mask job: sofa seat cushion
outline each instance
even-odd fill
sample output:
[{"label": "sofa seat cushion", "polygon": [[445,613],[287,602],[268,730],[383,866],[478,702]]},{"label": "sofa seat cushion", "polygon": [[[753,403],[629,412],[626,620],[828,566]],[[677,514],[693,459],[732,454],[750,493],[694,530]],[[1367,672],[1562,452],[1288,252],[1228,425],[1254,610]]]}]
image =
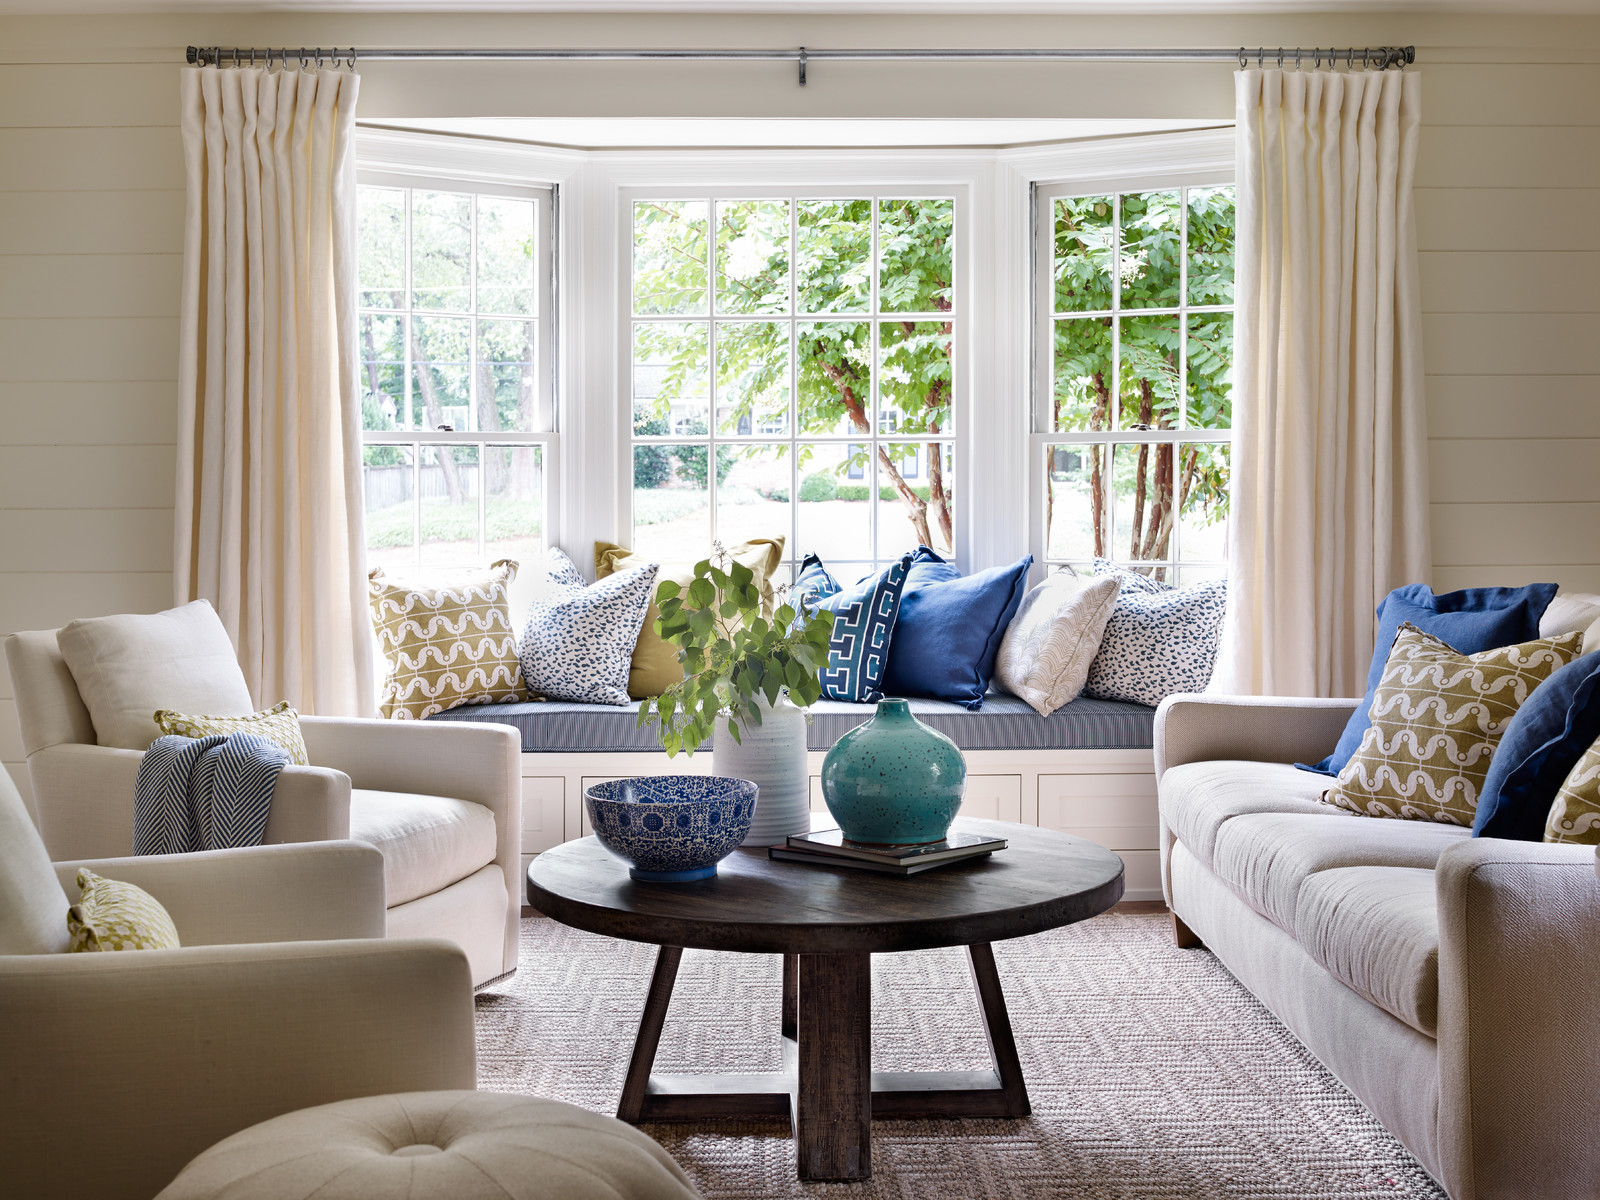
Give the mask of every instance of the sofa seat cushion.
[{"label": "sofa seat cushion", "polygon": [[470,875],[494,861],[498,845],[493,811],[477,803],[441,796],[352,789],[350,807],[350,838],[375,845],[383,854],[387,905],[391,907],[434,893]]},{"label": "sofa seat cushion", "polygon": [[1334,819],[1342,815],[1319,799],[1330,783],[1327,777],[1308,773],[1285,764],[1238,761],[1210,761],[1184,764],[1165,771],[1159,786],[1161,815],[1170,831],[1203,863],[1212,868],[1217,835],[1228,821],[1244,815],[1260,813],[1297,813]]},{"label": "sofa seat cushion", "polygon": [[1318,873],[1347,867],[1372,866],[1431,869],[1444,849],[1470,837],[1469,828],[1418,821],[1390,821],[1330,810],[1331,816],[1296,813],[1260,813],[1238,816],[1226,822],[1217,833],[1211,868],[1252,907],[1298,939],[1296,916],[1301,888]]},{"label": "sofa seat cushion", "polygon": [[1434,870],[1416,867],[1357,866],[1321,871],[1308,877],[1299,892],[1294,923],[1299,944],[1318,963],[1355,992],[1424,1035],[1437,1036],[1439,934]]}]

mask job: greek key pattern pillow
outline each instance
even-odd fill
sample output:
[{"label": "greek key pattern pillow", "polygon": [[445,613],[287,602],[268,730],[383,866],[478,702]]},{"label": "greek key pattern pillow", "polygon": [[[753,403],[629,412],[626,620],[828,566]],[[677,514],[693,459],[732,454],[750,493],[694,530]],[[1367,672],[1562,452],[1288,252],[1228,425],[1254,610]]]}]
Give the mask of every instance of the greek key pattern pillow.
[{"label": "greek key pattern pillow", "polygon": [[912,556],[907,554],[879,575],[865,595],[849,604],[839,592],[821,599],[818,607],[829,609],[835,614],[830,636],[828,664],[818,674],[824,697],[847,702],[874,703],[883,698],[882,685],[884,669]]},{"label": "greek key pattern pillow", "polygon": [[276,745],[288,754],[291,763],[302,766],[310,765],[296,712],[286,700],[269,709],[244,716],[235,717],[185,714],[167,709],[157,710],[154,715],[155,722],[164,734],[196,738],[237,733],[247,733]]},{"label": "greek key pattern pillow", "polygon": [[1137,572],[1114,569],[1109,574],[1120,582],[1119,593],[1082,691],[1085,696],[1154,706],[1173,693],[1205,691],[1215,664],[1226,601],[1226,580],[1207,580],[1184,588],[1171,588]]},{"label": "greek key pattern pillow", "polygon": [[178,948],[181,944],[170,916],[162,905],[146,891],[132,884],[106,879],[87,869],[79,869],[76,879],[82,894],[80,900],[68,910],[69,950],[76,952],[164,949]]},{"label": "greek key pattern pillow", "polygon": [[528,700],[519,664],[507,590],[519,567],[515,561],[499,560],[485,574],[463,575],[437,586],[388,580],[380,567],[369,573],[369,598],[375,629],[388,670],[379,702],[381,716],[394,719],[419,719],[462,705]]},{"label": "greek key pattern pillow", "polygon": [[1600,741],[1596,741],[1579,759],[1567,776],[1557,794],[1548,816],[1543,839],[1546,843],[1600,844]]},{"label": "greek key pattern pillow", "polygon": [[528,687],[553,700],[626,706],[629,702],[628,684],[631,659],[653,594],[658,565],[652,564],[616,572],[588,587],[570,559],[560,549],[550,548],[544,564],[544,577],[536,586],[519,647],[521,668]]},{"label": "greek key pattern pillow", "polygon": [[1407,622],[1401,624],[1370,708],[1371,726],[1323,802],[1374,817],[1433,821],[1470,827],[1495,748],[1516,711],[1541,682],[1578,655],[1582,634],[1570,634],[1465,655]]}]

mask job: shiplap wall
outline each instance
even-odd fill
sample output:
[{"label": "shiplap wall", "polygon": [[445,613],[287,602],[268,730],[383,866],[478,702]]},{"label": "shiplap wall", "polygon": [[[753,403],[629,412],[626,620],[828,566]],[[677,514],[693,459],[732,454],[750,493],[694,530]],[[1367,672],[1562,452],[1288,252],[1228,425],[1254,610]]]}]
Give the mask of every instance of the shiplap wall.
[{"label": "shiplap wall", "polygon": [[[184,44],[586,45],[1369,44],[1414,41],[1426,82],[1417,199],[1432,443],[1435,585],[1447,587],[1553,578],[1572,588],[1600,589],[1600,19],[1460,17],[1385,12],[1332,17],[1040,18],[677,17],[288,15],[0,18],[0,510],[0,631],[55,626],[79,616],[159,609],[170,604],[176,345],[183,197],[182,153],[176,126],[177,68]],[[1104,66],[1072,70],[926,66],[815,69],[804,92],[783,71],[603,64],[527,69],[374,64],[363,71],[362,117],[549,114],[1232,117],[1227,68]],[[10,684],[0,677],[0,757],[27,790]]]}]

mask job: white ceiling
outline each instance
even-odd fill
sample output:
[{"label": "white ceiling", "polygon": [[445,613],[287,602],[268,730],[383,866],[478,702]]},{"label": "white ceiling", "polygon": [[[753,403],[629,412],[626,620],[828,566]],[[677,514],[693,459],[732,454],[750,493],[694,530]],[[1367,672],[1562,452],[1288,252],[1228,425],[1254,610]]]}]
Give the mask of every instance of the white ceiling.
[{"label": "white ceiling", "polygon": [[1056,13],[1094,15],[1264,14],[1402,11],[1445,13],[1600,14],[1600,0],[0,0],[0,15],[59,15],[82,14],[273,12],[566,12],[625,13],[658,12],[817,14],[929,13],[938,14]]},{"label": "white ceiling", "polygon": [[382,126],[589,149],[679,147],[711,148],[744,147],[817,148],[888,147],[1001,147],[1217,126],[1215,122],[1145,119],[1115,120],[1083,119],[766,119],[725,118],[699,119],[601,118],[451,118],[375,122]]}]

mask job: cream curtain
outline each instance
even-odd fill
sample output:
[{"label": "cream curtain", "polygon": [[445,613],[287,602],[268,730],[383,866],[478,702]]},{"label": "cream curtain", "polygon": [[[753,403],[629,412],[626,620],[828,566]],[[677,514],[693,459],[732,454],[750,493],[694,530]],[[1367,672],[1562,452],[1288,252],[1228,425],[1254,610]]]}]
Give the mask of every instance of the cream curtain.
[{"label": "cream curtain", "polygon": [[188,176],[181,339],[175,566],[176,601],[210,600],[230,633],[257,705],[287,699],[304,713],[370,716],[375,706],[365,571],[360,468],[360,408],[355,347],[355,196],[352,133],[359,78],[352,72],[204,68],[181,72],[182,127]]},{"label": "cream curtain", "polygon": [[1419,127],[1420,79],[1415,73],[1248,70],[1237,73],[1237,301],[1229,608],[1215,688],[1244,693],[1317,696],[1362,694],[1374,639],[1374,607],[1392,587],[1430,578],[1427,460],[1417,263],[1412,190]]}]

